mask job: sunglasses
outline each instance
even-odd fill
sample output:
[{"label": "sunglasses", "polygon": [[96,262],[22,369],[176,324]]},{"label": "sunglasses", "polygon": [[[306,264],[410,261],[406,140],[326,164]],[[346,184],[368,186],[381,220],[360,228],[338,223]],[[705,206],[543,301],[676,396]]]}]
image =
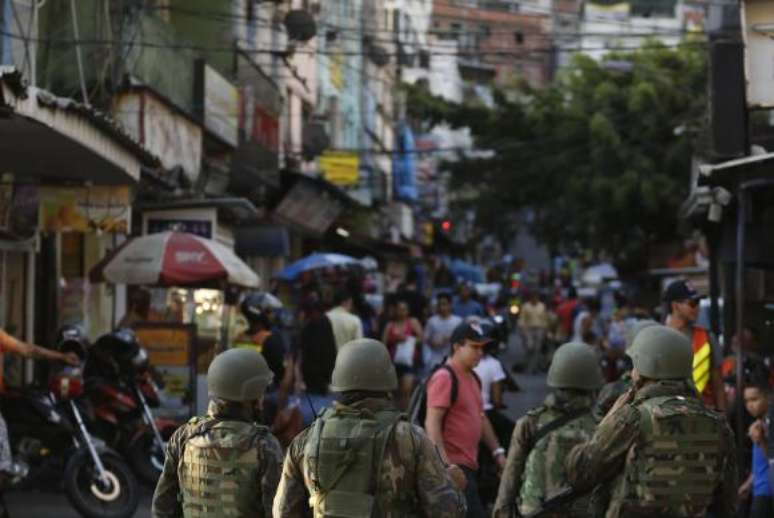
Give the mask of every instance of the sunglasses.
[{"label": "sunglasses", "polygon": [[699,301],[698,299],[688,299],[681,302],[694,308],[698,307],[700,302]]}]

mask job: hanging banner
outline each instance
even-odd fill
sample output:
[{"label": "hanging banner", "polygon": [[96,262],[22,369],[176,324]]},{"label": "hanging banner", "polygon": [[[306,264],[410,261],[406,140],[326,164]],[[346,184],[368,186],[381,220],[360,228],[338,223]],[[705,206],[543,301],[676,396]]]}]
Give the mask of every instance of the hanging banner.
[{"label": "hanging banner", "polygon": [[39,187],[39,223],[41,232],[87,232],[99,230],[116,233],[128,233],[131,210],[130,188],[126,186],[97,186],[78,188]]},{"label": "hanging banner", "polygon": [[326,180],[335,185],[357,185],[359,178],[359,158],[357,153],[345,152],[325,152],[319,159],[319,166]]}]

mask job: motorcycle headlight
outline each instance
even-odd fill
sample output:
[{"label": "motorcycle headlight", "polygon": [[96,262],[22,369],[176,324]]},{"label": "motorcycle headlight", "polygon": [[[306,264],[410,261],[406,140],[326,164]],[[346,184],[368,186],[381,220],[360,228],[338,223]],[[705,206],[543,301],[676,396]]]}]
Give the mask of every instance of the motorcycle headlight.
[{"label": "motorcycle headlight", "polygon": [[520,309],[518,305],[514,304],[510,306],[510,313],[513,315],[518,315],[520,311]]}]

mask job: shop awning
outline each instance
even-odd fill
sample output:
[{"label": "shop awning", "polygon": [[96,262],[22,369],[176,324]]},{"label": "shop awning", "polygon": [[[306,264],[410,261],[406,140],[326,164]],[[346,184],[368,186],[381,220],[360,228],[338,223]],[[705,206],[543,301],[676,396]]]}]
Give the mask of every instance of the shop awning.
[{"label": "shop awning", "polygon": [[157,167],[158,159],[128,135],[106,115],[73,100],[59,97],[38,88],[24,85],[18,73],[13,69],[0,67],[0,142],[3,170],[20,176],[35,177],[46,180],[71,180],[88,181],[100,185],[130,184],[139,181],[141,166]]},{"label": "shop awning", "polygon": [[238,255],[244,257],[286,257],[290,255],[290,242],[288,230],[285,227],[276,225],[248,225],[244,226],[235,227],[234,231],[235,237],[235,250]]}]

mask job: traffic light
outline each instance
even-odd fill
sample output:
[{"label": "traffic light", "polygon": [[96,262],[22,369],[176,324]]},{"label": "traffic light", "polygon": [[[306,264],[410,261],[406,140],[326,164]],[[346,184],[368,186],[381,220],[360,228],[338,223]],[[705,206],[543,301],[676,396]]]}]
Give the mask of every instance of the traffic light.
[{"label": "traffic light", "polygon": [[452,228],[452,224],[450,220],[443,220],[441,223],[441,227],[444,232],[450,232],[451,228]]}]

